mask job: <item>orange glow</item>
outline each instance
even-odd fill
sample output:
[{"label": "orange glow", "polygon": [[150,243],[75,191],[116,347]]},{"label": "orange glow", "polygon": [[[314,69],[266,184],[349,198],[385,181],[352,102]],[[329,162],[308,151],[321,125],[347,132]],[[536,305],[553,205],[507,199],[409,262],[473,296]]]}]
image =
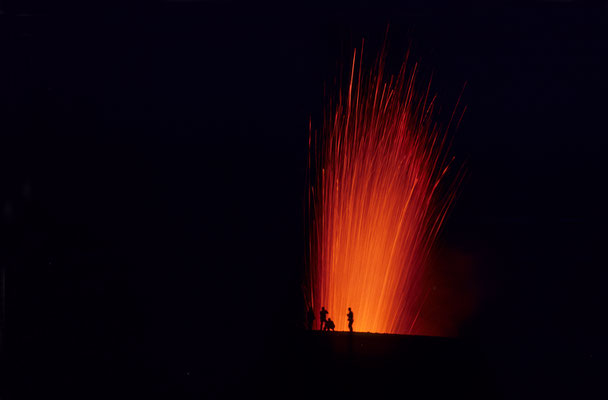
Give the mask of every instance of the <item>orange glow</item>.
[{"label": "orange glow", "polygon": [[423,280],[423,273],[434,241],[454,197],[456,184],[452,181],[445,190],[443,182],[450,162],[446,157],[445,131],[433,120],[435,98],[429,97],[430,84],[421,92],[415,84],[417,64],[408,69],[406,60],[397,76],[383,79],[384,55],[380,55],[370,73],[362,71],[362,62],[355,49],[349,71],[349,84],[330,105],[320,132],[311,136],[309,142],[309,193],[308,197],[309,247],[307,301],[314,306],[317,330],[321,305],[327,309],[338,330],[348,330],[346,315],[350,306],[354,310],[354,331],[407,334],[416,333],[416,321],[429,291]]}]

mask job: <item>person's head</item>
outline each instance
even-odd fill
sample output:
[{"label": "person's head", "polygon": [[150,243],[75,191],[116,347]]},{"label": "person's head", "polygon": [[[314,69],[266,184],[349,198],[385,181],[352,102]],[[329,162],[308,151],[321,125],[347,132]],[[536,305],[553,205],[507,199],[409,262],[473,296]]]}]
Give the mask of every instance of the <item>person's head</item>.
[{"label": "person's head", "polygon": [[325,309],[323,306],[322,308],[323,312]]},{"label": "person's head", "polygon": [[351,311],[351,308],[349,306],[348,310]]}]

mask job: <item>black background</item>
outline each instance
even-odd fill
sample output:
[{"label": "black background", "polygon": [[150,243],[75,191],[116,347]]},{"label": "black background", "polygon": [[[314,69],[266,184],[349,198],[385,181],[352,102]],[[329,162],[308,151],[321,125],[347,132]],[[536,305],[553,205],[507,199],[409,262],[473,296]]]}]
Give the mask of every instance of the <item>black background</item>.
[{"label": "black background", "polygon": [[452,271],[444,264],[446,292],[457,302],[459,290],[475,291],[475,310],[458,318],[460,336],[473,339],[485,355],[501,395],[506,398],[597,394],[600,367],[606,363],[604,238],[606,218],[605,169],[608,50],[608,8],[605,2],[545,1],[480,3],[436,1],[315,3],[161,2],[27,2],[0,5],[0,197],[2,217],[1,261],[4,275],[3,344],[8,399],[58,392],[76,379],[83,388],[112,391],[122,385],[178,395],[220,393],[268,360],[267,355],[280,332],[301,327],[303,303],[300,289],[305,246],[304,203],[308,121],[321,122],[325,84],[332,82],[364,36],[370,62],[382,43],[389,23],[389,71],[395,73],[410,43],[425,77],[433,73],[433,87],[447,116],[461,93],[467,109],[451,150],[468,171],[461,194],[439,240],[439,251],[471,259],[468,271]]}]

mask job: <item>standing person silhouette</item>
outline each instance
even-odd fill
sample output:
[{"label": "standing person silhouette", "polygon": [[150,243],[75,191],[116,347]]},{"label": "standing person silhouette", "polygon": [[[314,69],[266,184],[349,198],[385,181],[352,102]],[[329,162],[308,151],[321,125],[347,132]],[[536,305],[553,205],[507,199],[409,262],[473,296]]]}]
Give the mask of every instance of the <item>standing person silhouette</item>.
[{"label": "standing person silhouette", "polygon": [[353,327],[352,327],[354,320],[354,315],[350,307],[348,309],[349,311],[347,315],[348,320],[349,324],[348,323],[349,331],[352,332],[353,332]]},{"label": "standing person silhouette", "polygon": [[313,324],[315,319],[313,307],[312,309],[312,305],[308,310],[307,314],[308,330],[313,330]]},{"label": "standing person silhouette", "polygon": [[327,321],[327,317],[328,311],[323,307],[322,306],[320,313],[320,330],[324,330],[325,325]]}]

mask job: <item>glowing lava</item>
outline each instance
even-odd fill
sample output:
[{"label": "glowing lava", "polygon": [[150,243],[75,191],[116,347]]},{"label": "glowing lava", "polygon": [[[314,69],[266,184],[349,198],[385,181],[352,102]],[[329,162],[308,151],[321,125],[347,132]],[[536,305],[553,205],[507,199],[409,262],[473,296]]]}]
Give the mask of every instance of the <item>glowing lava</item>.
[{"label": "glowing lava", "polygon": [[415,331],[416,321],[429,290],[423,282],[423,273],[434,241],[454,197],[457,178],[445,187],[440,182],[445,179],[450,161],[446,156],[445,131],[433,119],[435,98],[429,97],[430,84],[421,92],[415,84],[417,64],[408,70],[406,59],[398,75],[387,80],[383,78],[384,58],[382,53],[369,73],[362,71],[362,62],[355,49],[353,56],[349,84],[330,105],[320,132],[311,136],[309,142],[309,180],[308,217],[309,221],[308,300],[315,308],[317,329],[320,309],[323,305],[336,325],[336,330],[347,330],[346,314],[349,306],[355,313],[355,331],[409,334]]}]

